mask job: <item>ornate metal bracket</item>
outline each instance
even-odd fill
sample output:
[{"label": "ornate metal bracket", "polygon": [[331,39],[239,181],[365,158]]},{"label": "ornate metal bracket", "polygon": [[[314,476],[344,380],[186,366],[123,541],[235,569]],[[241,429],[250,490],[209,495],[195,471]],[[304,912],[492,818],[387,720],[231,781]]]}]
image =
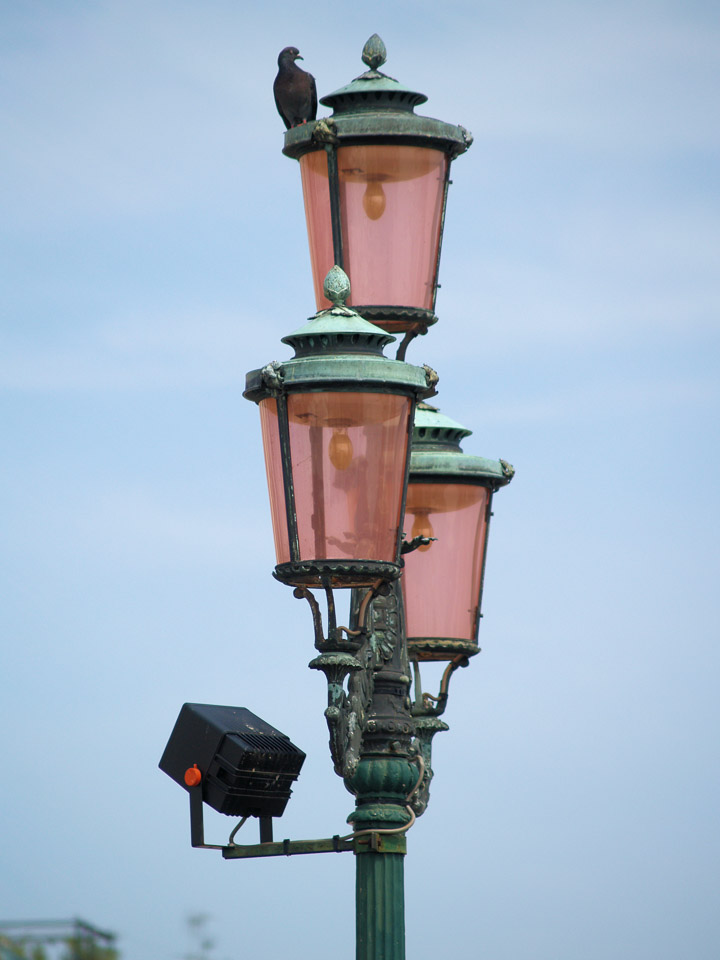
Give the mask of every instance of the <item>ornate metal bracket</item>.
[{"label": "ornate metal bracket", "polygon": [[353,589],[350,627],[337,627],[333,591],[326,586],[328,605],[328,638],[323,635],[322,618],[317,601],[307,588],[296,588],[295,597],[306,597],[311,607],[315,626],[316,646],[320,653],[308,666],[325,673],[328,689],[328,704],[325,713],[330,735],[330,749],[336,773],[348,783],[356,773],[364,745],[371,741],[374,754],[406,755],[414,729],[407,692],[410,681],[402,620],[402,599],[398,589],[377,581],[370,589]]},{"label": "ornate metal bracket", "polygon": [[[445,669],[437,696],[422,692],[419,665],[414,662],[415,680],[414,702],[409,698],[410,666],[405,638],[402,596],[398,582],[388,585],[379,581],[367,590],[355,589],[352,594],[350,628],[337,626],[333,591],[325,585],[328,608],[328,634],[324,635],[320,605],[310,590],[304,587],[295,588],[295,597],[307,599],[312,611],[318,656],[309,663],[310,668],[322,671],[327,680],[328,702],[325,712],[330,736],[329,744],[335,771],[357,797],[363,811],[361,818],[374,820],[398,815],[395,806],[367,805],[370,800],[362,798],[372,789],[364,782],[367,776],[359,765],[369,761],[379,769],[384,764],[402,760],[405,766],[417,764],[422,774],[406,801],[414,815],[420,817],[427,807],[432,776],[432,740],[435,734],[450,729],[440,718],[447,704],[450,679],[458,667],[468,665],[467,657],[457,657]],[[426,542],[426,538],[415,538],[406,545],[406,552]]]},{"label": "ornate metal bracket", "polygon": [[354,606],[351,627],[338,626],[333,590],[328,584],[324,586],[327,603],[328,632],[325,637],[320,608],[317,600],[308,588],[298,586],[293,593],[296,598],[306,598],[311,608],[315,634],[315,645],[320,654],[310,662],[309,667],[324,672],[327,681],[328,701],[325,713],[330,735],[330,749],[336,774],[345,779],[353,776],[359,761],[367,707],[372,696],[372,647],[367,629],[368,614],[372,600],[384,587],[381,580],[366,589],[354,591]]},{"label": "ornate metal bracket", "polygon": [[429,787],[434,774],[432,767],[432,739],[436,733],[449,730],[449,726],[445,722],[434,716],[424,716],[415,719],[416,735],[412,747],[413,754],[421,758],[423,762],[423,776],[418,786],[410,799],[410,804],[417,817],[424,813],[429,801]]},{"label": "ornate metal bracket", "polygon": [[401,545],[401,555],[405,555],[417,549],[422,546],[427,545],[436,540],[438,538],[421,536],[417,536],[408,541],[404,541]]},{"label": "ornate metal bracket", "polygon": [[438,696],[423,692],[420,675],[420,667],[417,661],[413,662],[414,676],[415,698],[412,711],[414,717],[438,717],[443,714],[446,708],[449,695],[449,686],[453,673],[460,667],[466,667],[470,664],[468,658],[460,656],[449,663],[444,672],[441,681]]},{"label": "ornate metal bracket", "polygon": [[293,596],[298,599],[306,599],[310,606],[313,619],[316,649],[322,653],[354,651],[362,645],[366,630],[366,621],[369,605],[375,595],[384,589],[384,581],[378,580],[364,591],[360,591],[362,595],[352,627],[338,626],[334,593],[328,581],[323,586],[326,597],[328,630],[325,638],[320,606],[314,595],[308,587],[298,585],[293,592]]},{"label": "ornate metal bracket", "polygon": [[414,676],[414,702],[412,706],[412,714],[415,722],[416,734],[411,747],[411,753],[423,761],[423,776],[410,801],[410,805],[417,816],[421,816],[429,803],[430,784],[434,774],[432,767],[432,740],[436,733],[447,731],[450,727],[439,717],[445,711],[448,701],[450,680],[455,671],[460,667],[467,667],[469,662],[467,657],[458,657],[446,666],[442,677],[439,691],[437,696],[423,692],[420,675],[420,668],[417,662],[413,662]]}]

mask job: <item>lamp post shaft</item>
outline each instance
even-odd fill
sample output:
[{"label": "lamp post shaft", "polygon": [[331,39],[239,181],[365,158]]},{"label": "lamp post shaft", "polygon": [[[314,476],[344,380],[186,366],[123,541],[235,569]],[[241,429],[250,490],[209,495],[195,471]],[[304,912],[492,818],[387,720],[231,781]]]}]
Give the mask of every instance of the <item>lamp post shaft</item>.
[{"label": "lamp post shaft", "polygon": [[409,805],[422,769],[410,750],[415,727],[410,711],[409,687],[410,681],[401,589],[397,580],[384,596],[375,596],[368,613],[368,625],[373,666],[372,693],[364,718],[364,730],[359,762],[346,783],[356,797],[356,808],[349,818],[354,827],[356,839],[356,960],[405,960],[404,899],[404,858],[406,847],[405,830],[415,817]]},{"label": "lamp post shaft", "polygon": [[404,893],[404,854],[369,852],[356,855],[356,960],[405,960]]}]

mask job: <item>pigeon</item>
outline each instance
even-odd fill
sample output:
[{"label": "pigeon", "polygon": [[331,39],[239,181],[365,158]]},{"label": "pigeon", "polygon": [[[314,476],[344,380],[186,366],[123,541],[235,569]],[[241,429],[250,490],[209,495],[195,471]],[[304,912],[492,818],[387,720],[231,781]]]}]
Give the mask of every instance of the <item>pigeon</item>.
[{"label": "pigeon", "polygon": [[317,96],[315,79],[311,74],[298,67],[294,61],[302,59],[296,47],[286,47],[280,53],[278,59],[279,70],[273,86],[275,100],[278,111],[288,129],[316,118],[317,106]]}]

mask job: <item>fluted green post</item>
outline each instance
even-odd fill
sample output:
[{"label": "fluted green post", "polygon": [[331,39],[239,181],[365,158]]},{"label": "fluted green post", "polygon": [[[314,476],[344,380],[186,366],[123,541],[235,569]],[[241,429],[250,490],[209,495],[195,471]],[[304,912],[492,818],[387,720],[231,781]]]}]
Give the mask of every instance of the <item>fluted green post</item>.
[{"label": "fluted green post", "polygon": [[356,928],[356,960],[405,960],[404,897],[404,854],[366,852],[356,856]]},{"label": "fluted green post", "polygon": [[382,832],[396,830],[405,826],[412,819],[405,802],[417,779],[417,767],[405,758],[374,757],[362,759],[352,783],[358,790],[358,806],[351,816],[356,832],[356,960],[405,960],[404,888],[404,861],[406,842],[404,833]]}]

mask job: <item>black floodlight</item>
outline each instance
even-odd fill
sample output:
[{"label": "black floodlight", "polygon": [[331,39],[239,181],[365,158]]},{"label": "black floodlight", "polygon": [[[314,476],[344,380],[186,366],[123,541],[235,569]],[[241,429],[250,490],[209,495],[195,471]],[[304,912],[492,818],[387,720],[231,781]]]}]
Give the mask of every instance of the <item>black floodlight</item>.
[{"label": "black floodlight", "polygon": [[201,795],[203,801],[222,814],[239,817],[256,816],[265,822],[268,818],[282,816],[290,796],[292,783],[298,776],[306,755],[289,738],[245,708],[214,705],[185,703],[182,708],[159,765],[161,769],[191,794]]}]

